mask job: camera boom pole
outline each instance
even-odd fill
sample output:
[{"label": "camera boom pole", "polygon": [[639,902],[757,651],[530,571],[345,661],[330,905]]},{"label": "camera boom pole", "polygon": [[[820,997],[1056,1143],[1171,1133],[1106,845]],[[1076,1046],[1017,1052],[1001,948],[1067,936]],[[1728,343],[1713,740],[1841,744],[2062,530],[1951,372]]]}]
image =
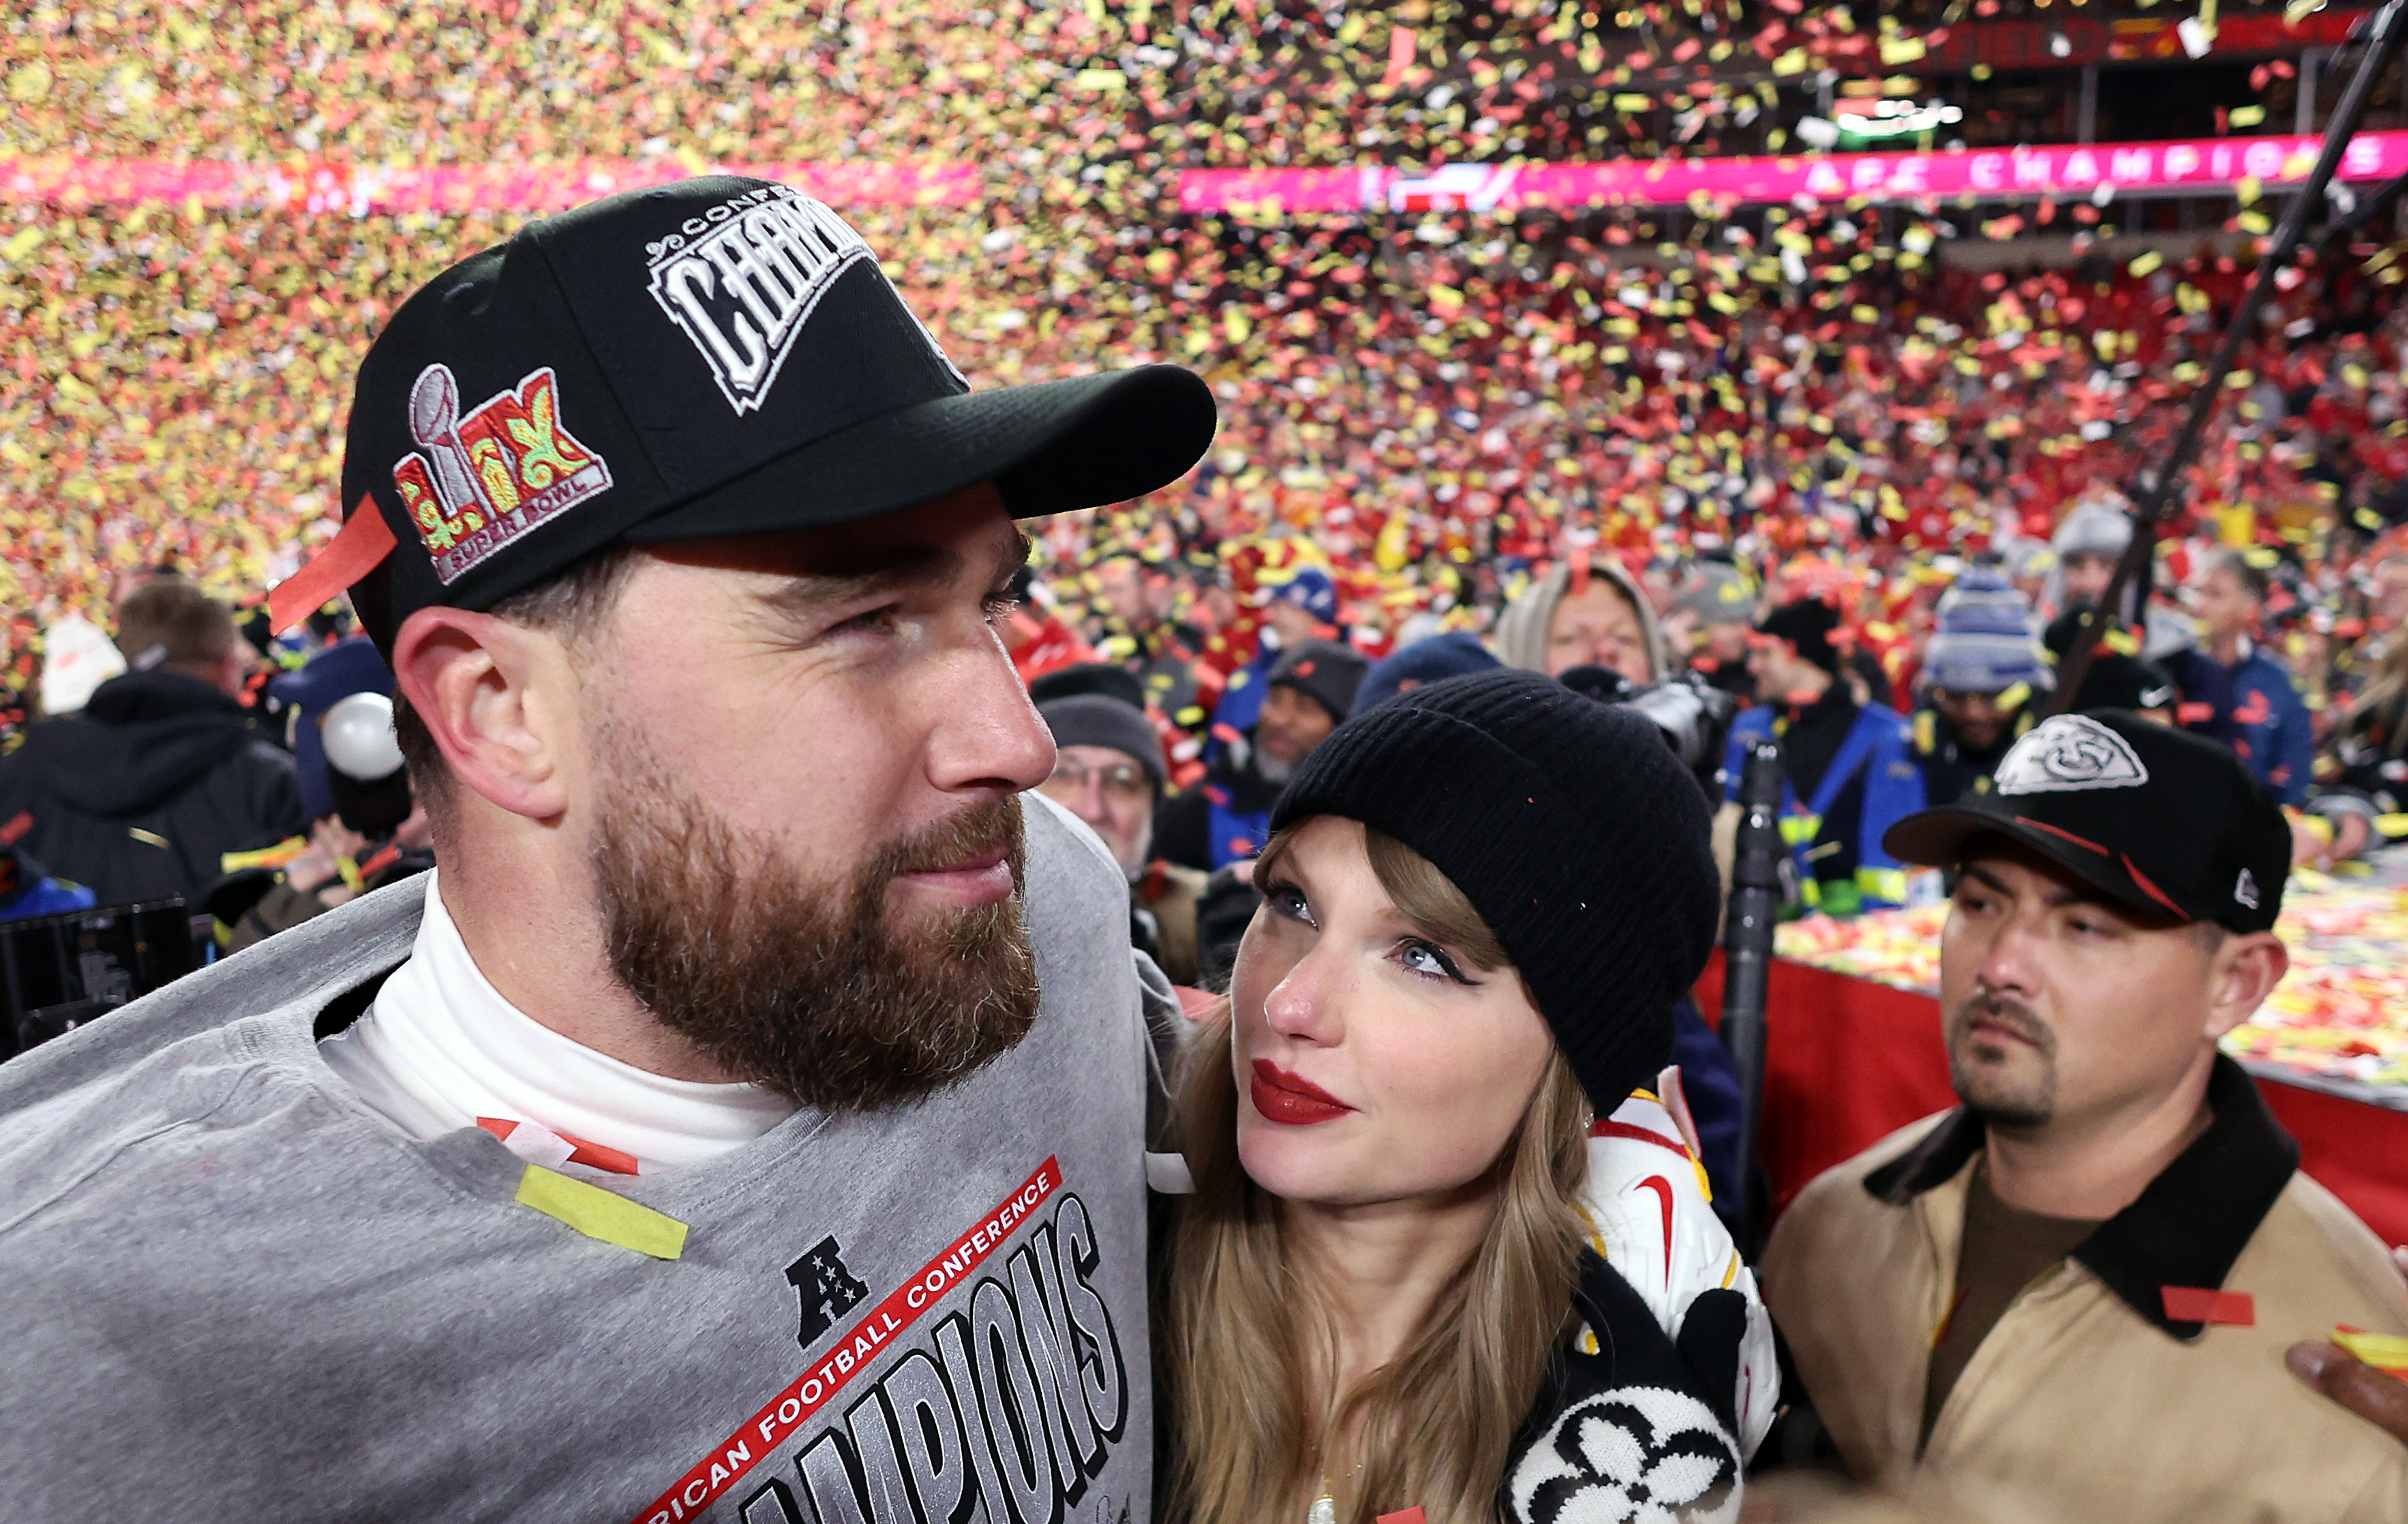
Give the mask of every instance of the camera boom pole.
[{"label": "camera boom pole", "polygon": [[1777,819],[1784,789],[1784,759],[1777,742],[1760,740],[1747,749],[1739,795],[1742,814],[1735,841],[1732,886],[1725,921],[1725,980],[1719,1034],[1733,1056],[1742,1091],[1734,1215],[1743,1238],[1742,1251],[1752,1256],[1760,1248],[1768,1204],[1757,1186],[1757,1156],[1767,1050],[1766,1011],[1775,928],[1783,901],[1780,868],[1785,855]]},{"label": "camera boom pole", "polygon": [[[2116,622],[2127,591],[2137,585],[2154,553],[2157,529],[2176,496],[2243,343],[2247,339],[2281,270],[2295,257],[2310,217],[2324,201],[2348,145],[2364,116],[2377,80],[2400,49],[2402,37],[2401,12],[2408,0],[2387,0],[2370,23],[2361,61],[2325,134],[2316,162],[2294,195],[2267,252],[2262,255],[2207,368],[2192,395],[2189,410],[2163,465],[2153,473],[2143,470],[2136,479],[2133,533],[2106,591],[2083,622],[2086,636],[2095,621]],[[2098,639],[2078,637],[2042,714],[2045,718],[2067,711],[2093,664]],[[2146,608],[2134,608],[2132,621],[2144,631]]]}]

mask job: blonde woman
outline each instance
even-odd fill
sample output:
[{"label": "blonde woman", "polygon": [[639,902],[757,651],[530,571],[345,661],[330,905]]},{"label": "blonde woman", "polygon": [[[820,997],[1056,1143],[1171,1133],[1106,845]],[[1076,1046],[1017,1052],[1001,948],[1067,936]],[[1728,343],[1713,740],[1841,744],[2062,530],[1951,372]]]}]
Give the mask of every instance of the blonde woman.
[{"label": "blonde woman", "polygon": [[[1702,794],[1647,723],[1532,673],[1501,671],[1432,684],[1349,721],[1313,752],[1282,799],[1253,881],[1265,899],[1241,945],[1228,1004],[1197,1037],[1182,1085],[1181,1137],[1196,1186],[1181,1202],[1167,1263],[1164,1359],[1168,1516],[1195,1524],[1359,1524],[1417,1507],[1429,1524],[1737,1517],[1742,1458],[1770,1415],[1770,1335],[1744,1269],[1703,1206],[1692,1163],[1665,1108],[1625,1099],[1655,1080],[1670,1050],[1673,1004],[1701,969],[1714,932],[1717,888]],[[1591,1186],[1591,1148],[1623,1151],[1607,1193]]]}]

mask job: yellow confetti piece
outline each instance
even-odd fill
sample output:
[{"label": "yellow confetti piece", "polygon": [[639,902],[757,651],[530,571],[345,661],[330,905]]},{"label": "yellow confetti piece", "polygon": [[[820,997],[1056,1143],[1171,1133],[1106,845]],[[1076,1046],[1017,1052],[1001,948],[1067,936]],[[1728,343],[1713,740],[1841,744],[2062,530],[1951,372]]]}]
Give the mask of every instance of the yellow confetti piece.
[{"label": "yellow confetti piece", "polygon": [[687,1225],[608,1190],[538,1166],[528,1165],[523,1177],[515,1200],[585,1235],[666,1261],[680,1258],[688,1232]]},{"label": "yellow confetti piece", "polygon": [[2389,1371],[2408,1370],[2408,1337],[2337,1330],[2332,1334],[2332,1342],[2368,1365]]}]

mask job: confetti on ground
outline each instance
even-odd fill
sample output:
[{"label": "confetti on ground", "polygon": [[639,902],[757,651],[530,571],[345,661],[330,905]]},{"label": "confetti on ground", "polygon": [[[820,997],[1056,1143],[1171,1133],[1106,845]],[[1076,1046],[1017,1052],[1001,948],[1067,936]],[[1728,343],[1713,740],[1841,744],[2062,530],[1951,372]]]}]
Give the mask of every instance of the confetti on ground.
[{"label": "confetti on ground", "polygon": [[[2408,1085],[2408,889],[2351,884],[2315,874],[2300,874],[2288,888],[2277,931],[2290,950],[2291,969],[2256,1017],[2228,1036],[2223,1047],[2234,1057],[2288,1068],[2310,1075],[2377,1085]],[[1947,913],[1942,905],[1867,914],[1849,921],[1813,916],[1780,927],[1777,951],[1784,959],[1901,988],[1935,993],[1940,983],[1940,933]]]}]

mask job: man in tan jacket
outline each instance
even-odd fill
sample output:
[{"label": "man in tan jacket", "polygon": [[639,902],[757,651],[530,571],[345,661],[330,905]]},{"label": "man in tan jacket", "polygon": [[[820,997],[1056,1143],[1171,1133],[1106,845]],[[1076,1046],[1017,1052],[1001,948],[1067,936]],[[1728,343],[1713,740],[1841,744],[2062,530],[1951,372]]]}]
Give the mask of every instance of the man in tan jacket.
[{"label": "man in tan jacket", "polygon": [[2116,711],[2049,719],[2002,759],[1994,792],[1902,819],[1885,842],[1902,860],[1958,870],[1942,950],[1942,1000],[1958,1110],[1907,1129],[1811,1184],[1779,1226],[1763,1266],[1767,1301],[1788,1337],[1805,1389],[1858,1478],[2022,1495],[2044,1517],[2124,1524],[2408,1519],[2408,1450],[2383,1430],[2314,1393],[2286,1372],[2286,1347],[2344,1328],[2408,1334],[2408,1293],[2378,1240],[2328,1192],[2297,1172],[2299,1152],[2216,1040],[2254,1012],[2288,966],[2273,927],[2288,862],[2289,834],[2272,799],[2222,747]]}]

